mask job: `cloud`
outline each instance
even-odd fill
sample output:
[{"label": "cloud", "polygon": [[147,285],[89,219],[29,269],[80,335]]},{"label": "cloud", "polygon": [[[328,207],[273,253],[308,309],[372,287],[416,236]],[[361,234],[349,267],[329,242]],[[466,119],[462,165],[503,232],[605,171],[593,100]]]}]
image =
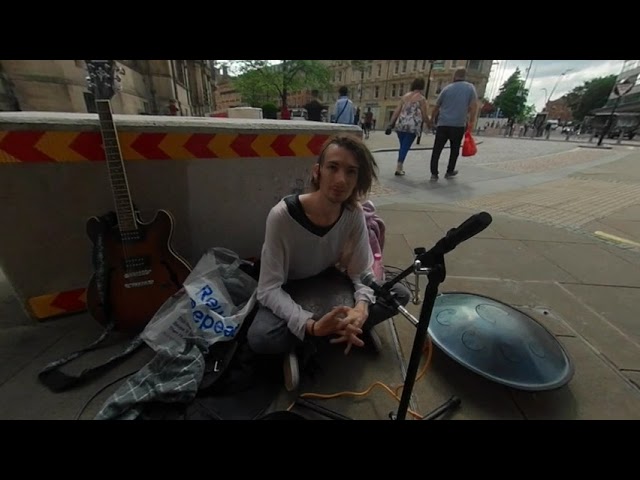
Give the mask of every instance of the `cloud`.
[{"label": "cloud", "polygon": [[576,87],[594,78],[611,75],[618,75],[621,71],[625,60],[532,60],[497,60],[492,69],[487,86],[485,97],[492,99],[499,94],[499,89],[514,71],[519,67],[523,80],[527,75],[527,69],[531,66],[526,85],[529,90],[528,104],[534,104],[537,111],[542,111],[545,104],[545,98],[552,94],[552,99],[556,100]]}]

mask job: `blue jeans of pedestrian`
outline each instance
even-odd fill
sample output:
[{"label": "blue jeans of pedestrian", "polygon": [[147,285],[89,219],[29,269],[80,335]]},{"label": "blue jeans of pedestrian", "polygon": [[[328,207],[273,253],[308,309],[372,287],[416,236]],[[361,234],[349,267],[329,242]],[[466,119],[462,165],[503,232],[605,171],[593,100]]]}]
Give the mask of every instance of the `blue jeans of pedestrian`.
[{"label": "blue jeans of pedestrian", "polygon": [[406,157],[416,137],[416,134],[408,132],[402,132],[398,131],[397,134],[400,144],[398,156],[398,163],[404,163]]}]

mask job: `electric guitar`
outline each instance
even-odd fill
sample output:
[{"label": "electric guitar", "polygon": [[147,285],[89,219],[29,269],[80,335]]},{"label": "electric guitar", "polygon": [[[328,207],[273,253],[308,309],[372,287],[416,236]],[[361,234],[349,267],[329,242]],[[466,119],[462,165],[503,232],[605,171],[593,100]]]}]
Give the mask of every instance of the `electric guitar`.
[{"label": "electric guitar", "polygon": [[158,210],[152,221],[143,223],[133,205],[110,104],[110,100],[121,87],[119,74],[125,74],[112,60],[87,60],[89,90],[93,93],[98,114],[117,220],[106,228],[99,218],[93,216],[87,221],[86,230],[97,254],[98,260],[102,259],[100,271],[94,271],[87,287],[87,307],[91,315],[100,323],[106,326],[112,321],[116,330],[132,333],[140,332],[167,299],[180,289],[191,270],[188,262],[174,252],[171,245],[174,223],[172,215],[167,210]]}]

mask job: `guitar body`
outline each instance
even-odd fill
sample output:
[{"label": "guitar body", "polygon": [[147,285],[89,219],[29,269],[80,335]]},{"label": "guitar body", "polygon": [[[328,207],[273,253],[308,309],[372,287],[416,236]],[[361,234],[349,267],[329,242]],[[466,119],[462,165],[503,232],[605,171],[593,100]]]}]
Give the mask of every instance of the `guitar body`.
[{"label": "guitar body", "polygon": [[87,221],[87,234],[95,246],[100,239],[104,255],[104,264],[106,295],[104,303],[100,294],[97,272],[93,274],[87,288],[87,307],[92,316],[103,325],[107,325],[111,318],[115,322],[115,330],[138,334],[143,329],[166,300],[180,289],[191,270],[187,262],[172,250],[171,245],[174,223],[171,214],[164,210],[159,210],[153,220],[145,224],[135,215],[137,230],[120,232],[118,225],[103,232],[101,222],[94,216]]}]

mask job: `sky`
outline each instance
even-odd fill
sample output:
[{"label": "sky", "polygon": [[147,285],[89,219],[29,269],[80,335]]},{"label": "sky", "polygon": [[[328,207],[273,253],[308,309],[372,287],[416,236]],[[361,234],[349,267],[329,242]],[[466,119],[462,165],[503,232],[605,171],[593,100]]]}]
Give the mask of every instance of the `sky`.
[{"label": "sky", "polygon": [[[537,112],[542,111],[546,101],[551,94],[554,101],[590,79],[613,74],[618,75],[621,71],[625,60],[532,60],[494,60],[485,95],[490,100],[497,96],[502,85],[516,69],[520,68],[522,80],[527,76],[527,69],[532,65],[525,85],[529,90],[527,105],[534,104]],[[271,60],[270,63],[278,63],[278,60]]]},{"label": "sky", "polygon": [[[612,74],[617,75],[621,72],[624,60],[533,60],[526,85],[529,90],[527,105],[534,104],[537,112],[541,112],[548,97],[552,94],[552,100],[556,100],[576,87],[591,79]],[[485,96],[491,100],[498,95],[499,89],[509,77],[519,67],[522,80],[526,77],[531,60],[495,60],[490,74]]]}]

